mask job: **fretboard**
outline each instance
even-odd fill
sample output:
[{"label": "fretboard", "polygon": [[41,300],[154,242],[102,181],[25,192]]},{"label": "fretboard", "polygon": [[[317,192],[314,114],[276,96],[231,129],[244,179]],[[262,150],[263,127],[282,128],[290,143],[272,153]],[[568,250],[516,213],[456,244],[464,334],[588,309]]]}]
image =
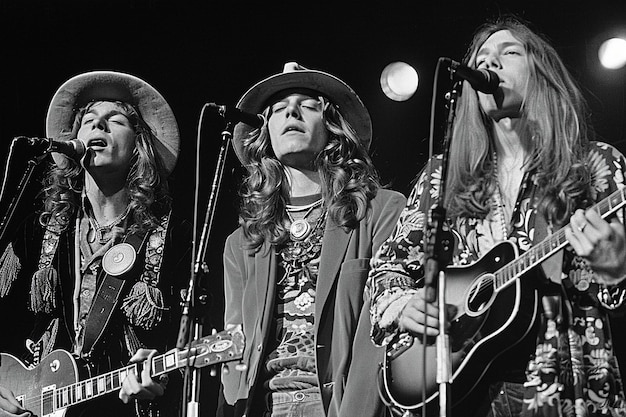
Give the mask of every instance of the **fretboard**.
[{"label": "fretboard", "polygon": [[[510,285],[514,280],[545,260],[562,248],[568,243],[565,233],[566,226],[546,238],[536,245],[532,247],[518,258],[504,266],[494,273],[495,277],[495,290],[498,291]],[[626,187],[616,191],[592,207],[591,210],[594,210],[603,218],[611,214],[626,204]]]},{"label": "fretboard", "polygon": [[[138,375],[140,371],[138,364],[133,364],[123,368],[59,388],[51,387],[44,388],[42,392],[44,404],[44,409],[46,401],[52,401],[54,411],[61,409],[116,391],[120,389],[125,378],[132,372]],[[185,355],[179,357],[181,351],[172,350],[164,354],[153,357],[151,363],[151,376],[156,377],[163,374],[186,365]]]}]

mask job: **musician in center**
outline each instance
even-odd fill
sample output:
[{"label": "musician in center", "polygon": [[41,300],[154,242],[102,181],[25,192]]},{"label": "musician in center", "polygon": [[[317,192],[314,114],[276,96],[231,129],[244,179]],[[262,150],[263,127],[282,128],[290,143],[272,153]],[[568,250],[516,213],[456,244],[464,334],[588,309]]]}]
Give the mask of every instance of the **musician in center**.
[{"label": "musician in center", "polygon": [[[464,61],[469,68],[491,70],[499,79],[499,87],[493,95],[476,91],[467,81],[463,83],[453,130],[443,206],[446,210],[445,228],[453,234],[452,262],[445,271],[449,287],[457,278],[462,284],[446,299],[452,346],[458,347],[459,326],[474,315],[482,330],[467,334],[467,358],[454,366],[455,382],[450,385],[454,403],[453,414],[467,416],[626,416],[623,388],[608,325],[608,314],[623,307],[626,272],[626,242],[622,209],[609,209],[623,202],[625,158],[614,146],[594,140],[584,96],[552,45],[529,24],[511,16],[485,24],[477,30]],[[419,176],[393,234],[374,256],[367,287],[370,292],[373,342],[393,348],[397,335],[410,334],[419,348],[426,351],[439,333],[438,302],[426,302],[423,282],[426,257],[424,242],[429,212],[441,189],[442,157],[432,157]],[[529,253],[542,262],[532,269],[532,258],[521,258],[529,263],[520,264],[517,256],[496,252],[509,247],[507,240],[520,254]],[[397,365],[396,370],[417,368],[422,355],[407,359],[402,354],[390,361],[406,361],[407,366]],[[496,267],[481,272],[468,267],[487,258]],[[395,408],[407,408],[407,403],[398,401],[391,386],[385,394]],[[551,246],[537,247],[541,240],[564,248],[549,256]],[[505,265],[514,265],[516,273],[492,275]],[[426,386],[432,395],[437,396],[436,380]],[[423,400],[417,387],[411,407]],[[436,410],[438,401],[431,398],[426,405]],[[501,285],[506,291],[489,293]],[[481,304],[494,303],[486,312]],[[399,378],[387,378],[393,386]],[[466,402],[457,401],[467,393]]]}]

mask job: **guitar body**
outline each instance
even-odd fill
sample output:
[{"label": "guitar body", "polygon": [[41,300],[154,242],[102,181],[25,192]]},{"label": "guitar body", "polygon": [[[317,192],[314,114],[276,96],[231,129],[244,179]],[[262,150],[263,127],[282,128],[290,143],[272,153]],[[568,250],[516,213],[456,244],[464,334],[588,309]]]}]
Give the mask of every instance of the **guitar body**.
[{"label": "guitar body", "polygon": [[15,395],[17,400],[21,403],[23,408],[40,417],[49,416],[60,417],[65,415],[66,408],[54,411],[52,405],[53,387],[58,389],[78,382],[84,374],[88,373],[86,369],[80,367],[70,353],[62,350],[55,350],[41,360],[40,364],[30,370],[18,359],[10,354],[0,353],[0,385],[9,388]]},{"label": "guitar body", "polygon": [[[451,357],[452,383],[451,391],[453,405],[464,398],[476,385],[497,356],[523,339],[533,326],[537,312],[537,293],[531,282],[517,279],[503,289],[495,292],[493,284],[494,277],[493,272],[503,267],[517,257],[517,248],[511,242],[502,242],[474,264],[461,267],[447,267],[446,272],[446,303],[455,305],[459,310],[451,323],[449,334]],[[434,343],[424,346],[420,340],[405,334],[399,336],[388,346],[381,373],[382,394],[393,404],[405,410],[415,410],[430,402],[438,396],[437,369],[437,349]],[[426,394],[425,401],[421,400],[423,388]]]}]

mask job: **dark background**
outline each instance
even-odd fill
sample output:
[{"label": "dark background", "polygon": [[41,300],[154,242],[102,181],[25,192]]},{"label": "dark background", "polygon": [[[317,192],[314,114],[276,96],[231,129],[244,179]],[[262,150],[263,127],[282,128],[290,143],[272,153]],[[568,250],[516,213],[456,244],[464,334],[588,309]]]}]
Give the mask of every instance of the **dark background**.
[{"label": "dark background", "polygon": [[[475,28],[487,18],[513,12],[533,23],[550,38],[585,91],[598,135],[625,152],[626,69],[611,71],[600,69],[596,52],[600,42],[609,35],[626,34],[626,1],[416,1],[284,1],[230,2],[169,0],[56,1],[0,0],[0,117],[0,160],[5,161],[11,139],[18,135],[45,137],[44,121],[50,99],[62,82],[83,71],[108,69],[132,73],[149,82],[165,96],[177,116],[182,136],[180,159],[172,177],[176,213],[189,219],[193,218],[196,146],[200,111],[205,102],[234,104],[253,83],[281,71],[285,61],[296,61],[309,68],[325,70],[341,78],[354,88],[371,112],[375,138],[370,151],[386,185],[405,193],[427,157],[432,84],[437,57],[446,56],[460,61]],[[236,193],[241,172],[233,153],[228,158],[214,229],[210,238],[207,260],[209,271],[202,284],[212,293],[212,305],[206,326],[221,326],[221,253],[224,239],[236,226]],[[382,93],[378,80],[384,67],[392,61],[404,61],[417,68],[421,84],[413,97],[405,102],[393,102]],[[218,117],[210,116],[205,118],[201,131],[199,212],[202,220],[218,150],[222,125]],[[210,415],[214,406],[215,379],[203,378],[203,414]],[[10,167],[12,177],[24,169],[20,160]],[[621,346],[623,325],[617,320],[617,342]]]}]

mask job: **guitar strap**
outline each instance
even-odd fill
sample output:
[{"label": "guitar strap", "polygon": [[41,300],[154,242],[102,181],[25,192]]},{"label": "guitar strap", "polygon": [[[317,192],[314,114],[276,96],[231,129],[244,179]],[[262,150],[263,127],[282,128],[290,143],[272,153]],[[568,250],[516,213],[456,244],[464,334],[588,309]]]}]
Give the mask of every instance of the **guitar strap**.
[{"label": "guitar strap", "polygon": [[[128,233],[122,243],[111,247],[103,257],[103,267],[100,272],[101,279],[98,279],[101,283],[97,290],[85,321],[83,339],[79,351],[86,356],[90,356],[94,347],[104,333],[116,307],[119,303],[121,295],[127,281],[135,282],[131,278],[138,274],[137,269],[136,256],[145,245],[148,233]],[[110,259],[111,268],[105,268],[104,264]],[[118,267],[117,265],[127,265],[127,268]]]},{"label": "guitar strap", "polygon": [[[563,257],[563,249],[561,249],[555,253],[541,263],[541,266],[546,278],[555,283],[561,285],[561,280]],[[535,221],[535,230],[533,242],[536,244],[540,242],[548,236],[549,226],[543,214],[536,210]]]},{"label": "guitar strap", "polygon": [[[562,248],[551,256],[542,262],[541,266],[546,278],[551,282],[551,285],[544,287],[541,296],[542,313],[545,318],[553,320],[559,329],[564,329],[571,325],[571,321],[572,313],[569,304],[563,302],[568,298],[562,285],[562,273],[564,249]],[[547,222],[542,214],[536,210],[534,243],[539,243],[548,235],[549,227]],[[541,343],[539,338],[536,343]]]}]

